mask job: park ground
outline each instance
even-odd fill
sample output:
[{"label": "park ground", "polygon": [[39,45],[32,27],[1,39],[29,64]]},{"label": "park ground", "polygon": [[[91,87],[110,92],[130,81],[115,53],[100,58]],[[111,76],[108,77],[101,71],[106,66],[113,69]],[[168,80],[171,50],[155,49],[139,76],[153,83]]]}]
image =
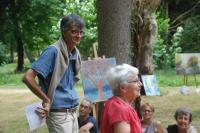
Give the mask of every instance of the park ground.
[{"label": "park ground", "polygon": [[[28,124],[25,115],[24,110],[25,106],[35,102],[39,99],[31,93],[27,88],[23,89],[18,89],[14,88],[10,89],[6,88],[0,88],[0,111],[1,109],[0,118],[0,133],[31,133],[28,128]],[[200,133],[200,95],[199,95],[195,92],[196,88],[197,87],[189,87],[191,92],[187,95],[183,95],[179,93],[179,87],[167,87],[170,89],[162,88],[160,89],[166,91],[161,91],[161,96],[142,96],[142,102],[148,102],[154,105],[156,109],[155,115],[155,119],[161,121],[164,127],[167,127],[167,125],[175,123],[173,116],[175,110],[179,107],[185,107],[190,108],[193,112],[193,119],[192,124],[196,126]],[[45,126],[37,130],[31,132],[35,133],[46,133],[47,131],[46,126]],[[82,97],[84,96],[82,91],[78,90],[79,95]]]}]

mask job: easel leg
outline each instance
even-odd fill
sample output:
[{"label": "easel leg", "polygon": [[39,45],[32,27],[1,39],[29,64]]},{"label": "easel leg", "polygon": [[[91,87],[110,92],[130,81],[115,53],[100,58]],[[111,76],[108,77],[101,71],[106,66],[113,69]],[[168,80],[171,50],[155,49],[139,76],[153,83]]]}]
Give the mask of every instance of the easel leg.
[{"label": "easel leg", "polygon": [[93,112],[93,118],[94,116],[96,120],[97,118],[96,106],[97,106],[95,102],[93,105],[92,114]]},{"label": "easel leg", "polygon": [[197,87],[197,83],[196,78],[196,74],[194,74],[195,81],[196,89]]},{"label": "easel leg", "polygon": [[185,86],[187,84],[186,81],[187,83],[186,79],[186,75],[184,75],[183,82]]}]

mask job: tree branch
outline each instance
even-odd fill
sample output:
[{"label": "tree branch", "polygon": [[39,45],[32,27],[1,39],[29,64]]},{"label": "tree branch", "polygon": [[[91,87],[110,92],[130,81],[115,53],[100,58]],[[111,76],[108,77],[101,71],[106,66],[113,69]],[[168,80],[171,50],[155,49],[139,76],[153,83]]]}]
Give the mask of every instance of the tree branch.
[{"label": "tree branch", "polygon": [[192,8],[185,12],[181,14],[170,23],[170,25],[172,25],[176,23],[178,23],[176,22],[182,19],[192,11],[200,4],[200,1],[198,1]]}]

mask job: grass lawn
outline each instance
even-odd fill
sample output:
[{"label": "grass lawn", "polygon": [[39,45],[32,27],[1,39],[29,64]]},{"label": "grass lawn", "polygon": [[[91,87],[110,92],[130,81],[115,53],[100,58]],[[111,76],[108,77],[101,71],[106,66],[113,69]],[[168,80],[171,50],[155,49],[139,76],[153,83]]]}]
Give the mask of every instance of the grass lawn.
[{"label": "grass lawn", "polygon": [[[0,133],[32,133],[28,130],[28,126],[24,111],[25,106],[35,102],[39,99],[31,93],[28,89],[19,90],[13,89],[0,89],[0,111],[1,109],[0,118]],[[165,95],[159,96],[151,96],[153,97],[142,96],[142,102],[149,102],[153,104],[155,106],[156,110],[155,115],[155,119],[161,121],[164,127],[167,127],[168,124],[172,124],[175,123],[173,116],[174,112],[177,108],[178,107],[186,107],[190,108],[193,112],[193,125],[195,125],[198,129],[200,132],[200,109],[199,111],[200,103],[196,100],[200,100],[200,96],[195,93],[195,88],[191,88],[191,93],[188,95],[183,95],[179,94],[179,88],[175,87],[171,88],[170,87],[167,89],[172,90],[167,92],[166,91]],[[32,132],[34,133],[47,133],[47,129],[46,126],[34,131]],[[83,95],[81,91],[78,92],[81,96]],[[166,89],[165,87],[164,90]]]},{"label": "grass lawn", "polygon": [[[187,95],[181,95],[179,92],[180,87],[183,85],[183,76],[179,75],[176,75],[175,70],[171,69],[169,70],[163,70],[155,71],[154,75],[155,74],[157,78],[159,88],[161,92],[161,96],[153,96],[149,97],[145,96],[142,96],[142,102],[148,102],[154,105],[156,110],[155,115],[155,119],[161,121],[164,127],[167,127],[167,125],[175,123],[173,116],[175,110],[179,107],[186,107],[190,108],[193,112],[193,120],[192,124],[196,126],[200,133],[200,101],[199,103],[200,96],[195,93],[195,81],[193,76],[188,76],[188,85],[191,93]],[[38,101],[38,98],[32,94],[26,86],[22,84],[21,79],[24,73],[15,73],[14,70],[17,64],[9,64],[0,67],[0,111],[1,109],[0,118],[0,133],[29,133],[28,126],[24,111],[25,106]],[[46,133],[48,128],[44,127],[32,132],[37,133]],[[81,82],[79,82],[77,86],[77,90],[82,97],[83,95]],[[200,76],[197,74],[197,84],[200,85]]]}]

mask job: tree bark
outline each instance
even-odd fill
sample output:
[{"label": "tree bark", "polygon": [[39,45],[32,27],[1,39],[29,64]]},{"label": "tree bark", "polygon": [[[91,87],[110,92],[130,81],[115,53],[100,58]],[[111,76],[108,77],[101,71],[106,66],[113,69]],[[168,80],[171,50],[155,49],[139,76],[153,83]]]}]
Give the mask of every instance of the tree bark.
[{"label": "tree bark", "polygon": [[157,30],[157,24],[155,16],[153,13],[154,13],[160,3],[160,0],[154,0],[153,2],[149,0],[133,0],[133,5],[134,7],[132,12],[135,19],[133,20],[135,20],[134,43],[134,55],[133,62],[134,66],[138,67],[140,71],[141,74],[151,74],[153,73],[152,60],[153,47],[155,43]]},{"label": "tree bark", "polygon": [[131,24],[131,12],[132,0],[97,0],[97,13],[98,33],[98,44],[99,48],[98,51],[100,56],[104,55],[107,57],[115,57],[117,61],[117,63],[126,63],[130,64],[131,62],[130,54],[131,34],[130,30]]},{"label": "tree bark", "polygon": [[[12,44],[9,45],[10,49],[10,57],[9,62],[12,63],[14,62],[14,52]],[[12,41],[11,40],[11,42],[12,42]]]},{"label": "tree bark", "polygon": [[23,71],[24,65],[24,54],[22,38],[19,36],[15,36],[15,37],[17,40],[17,54],[18,58],[16,71]]},{"label": "tree bark", "polygon": [[141,74],[151,74],[153,73],[152,60],[153,47],[155,43],[156,39],[157,28],[157,24],[156,19],[154,15],[152,15],[145,18],[144,19],[144,23],[141,34],[142,41],[141,44],[142,44],[141,47],[142,54],[141,55],[139,65],[139,69]]},{"label": "tree bark", "polygon": [[13,32],[14,32],[13,35],[14,35],[17,47],[17,56],[18,58],[16,71],[21,71],[23,70],[24,62],[24,55],[23,44],[21,31],[18,20],[17,21],[17,16],[16,12],[18,7],[17,6],[15,2],[16,1],[11,1],[10,6],[11,15],[11,19],[13,24],[13,29],[14,27]]}]

